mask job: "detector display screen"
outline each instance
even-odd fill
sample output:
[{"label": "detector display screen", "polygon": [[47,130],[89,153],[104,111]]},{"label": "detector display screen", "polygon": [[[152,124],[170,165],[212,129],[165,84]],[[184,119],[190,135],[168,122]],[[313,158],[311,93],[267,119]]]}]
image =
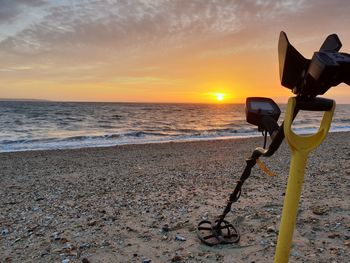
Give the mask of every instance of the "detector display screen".
[{"label": "detector display screen", "polygon": [[263,130],[267,130],[272,132],[277,127],[278,128],[277,122],[281,112],[277,104],[273,100],[269,98],[259,97],[248,97],[246,101],[246,118],[247,122],[252,124],[258,126],[259,129]]},{"label": "detector display screen", "polygon": [[258,110],[269,111],[273,111],[276,109],[271,105],[272,104],[266,101],[251,101],[250,104],[252,110]]}]

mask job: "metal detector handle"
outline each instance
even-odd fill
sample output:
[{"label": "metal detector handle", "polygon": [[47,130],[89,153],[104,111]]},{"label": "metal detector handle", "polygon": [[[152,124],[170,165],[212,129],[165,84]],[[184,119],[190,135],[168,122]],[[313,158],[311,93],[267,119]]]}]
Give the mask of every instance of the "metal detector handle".
[{"label": "metal detector handle", "polygon": [[[293,122],[294,119],[299,111],[299,110],[312,111],[331,111],[335,103],[333,100],[322,98],[318,98],[306,99],[299,97],[295,97],[295,104],[293,112],[286,114],[286,118],[288,114],[288,121]],[[283,141],[285,137],[285,133],[284,129],[285,123],[285,119],[281,125],[278,129],[268,149],[264,149],[260,147],[256,148],[252,154],[251,159],[257,159],[261,156],[268,157],[272,156],[278,149]]]},{"label": "metal detector handle", "polygon": [[295,100],[295,109],[299,110],[312,111],[331,111],[333,107],[334,103],[334,101],[329,99],[323,98],[318,98],[316,97],[311,99],[307,98],[305,99],[301,97],[296,97]]},{"label": "metal detector handle", "polygon": [[[297,97],[294,97],[289,99],[284,122],[284,133],[288,143],[292,150],[293,151],[300,151],[308,153],[318,147],[322,142],[325,138],[329,130],[331,123],[335,107],[335,101],[327,99],[315,98],[308,104],[300,101]],[[318,132],[312,135],[303,136],[295,134],[292,129],[292,123],[294,118],[295,110],[303,110],[320,111],[324,111],[324,113]]]},{"label": "metal detector handle", "polygon": [[[335,102],[331,100],[322,100],[318,99],[313,102],[310,102],[310,105],[298,103],[298,98],[293,97],[289,99],[284,122],[284,131],[285,137],[292,151],[292,155],[289,174],[280,227],[274,262],[277,263],[284,263],[288,262],[296,220],[298,208],[304,177],[308,154],[320,145],[325,138],[330,128],[335,107]],[[312,135],[301,136],[294,133],[291,126],[296,112],[300,109],[309,109],[311,104],[311,110],[321,109],[320,110],[328,109],[324,113],[318,132]]]}]

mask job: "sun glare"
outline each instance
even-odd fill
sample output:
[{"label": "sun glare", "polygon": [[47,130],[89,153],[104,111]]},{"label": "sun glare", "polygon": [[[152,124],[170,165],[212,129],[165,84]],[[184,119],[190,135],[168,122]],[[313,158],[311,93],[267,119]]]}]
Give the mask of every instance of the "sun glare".
[{"label": "sun glare", "polygon": [[228,103],[231,101],[232,97],[231,93],[227,92],[220,91],[218,92],[208,92],[203,94],[205,97],[205,101],[208,103],[215,103],[219,104],[224,103]]},{"label": "sun glare", "polygon": [[215,96],[216,96],[216,100],[220,102],[224,100],[225,94],[221,93],[216,93]]}]

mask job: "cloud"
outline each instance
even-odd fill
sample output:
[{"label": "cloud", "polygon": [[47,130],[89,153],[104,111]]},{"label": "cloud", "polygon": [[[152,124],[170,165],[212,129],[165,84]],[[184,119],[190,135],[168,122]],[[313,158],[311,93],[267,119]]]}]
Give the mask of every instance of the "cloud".
[{"label": "cloud", "polygon": [[[3,58],[3,63],[15,64],[19,61],[23,63],[30,60],[36,63],[77,64],[91,63],[93,61],[116,61],[122,64],[134,60],[139,60],[146,56],[165,59],[170,56],[190,56],[197,58],[212,56],[231,56],[248,51],[248,49],[265,51],[273,47],[280,30],[304,30],[308,28],[324,26],[324,21],[311,24],[309,22],[330,15],[335,22],[338,17],[347,17],[341,11],[349,7],[346,0],[326,1],[287,0],[251,0],[241,1],[219,0],[148,0],[130,1],[126,0],[86,1],[58,1],[28,0],[12,1],[1,0],[0,21],[17,18],[17,23],[31,16],[30,22],[22,23],[19,31],[19,26],[0,41],[0,53]],[[34,7],[30,15],[24,11],[27,7]],[[6,30],[11,32],[11,25],[8,23]],[[258,43],[254,42],[258,38]]]},{"label": "cloud", "polygon": [[8,23],[10,22],[17,17],[18,17],[19,14],[23,14],[24,16],[26,15],[22,13],[29,7],[39,7],[45,4],[46,3],[42,0],[0,0],[0,23],[4,23],[4,22]]},{"label": "cloud", "polygon": [[[88,3],[80,2],[69,4],[52,6],[45,18],[36,23],[32,23],[17,34],[2,41],[2,47],[14,52],[35,53],[40,50],[55,49],[59,45],[64,48],[74,48],[78,46],[122,47],[124,45],[132,45],[136,47],[149,43],[183,44],[185,39],[189,40],[209,34],[215,34],[235,32],[241,29],[240,21],[235,14],[236,4],[232,2],[224,6],[217,4],[213,1],[206,2],[200,1],[97,1]],[[19,11],[18,5],[13,4],[8,6],[12,11],[12,16]]]},{"label": "cloud", "polygon": [[27,87],[25,83],[40,81],[47,84],[47,89],[55,83],[62,85],[78,85],[82,83],[98,86],[102,83],[111,87],[140,86],[172,88],[185,86],[192,90],[203,88],[203,83],[218,80],[224,80],[245,86],[245,75],[249,76],[249,85],[256,85],[273,88],[275,84],[267,83],[277,76],[277,44],[279,32],[285,30],[295,47],[309,58],[329,33],[338,33],[345,49],[350,46],[349,30],[350,18],[350,7],[349,0],[247,0],[243,1],[225,0],[52,0],[0,0],[0,77],[3,82],[2,87],[8,86],[9,91],[12,86]]}]

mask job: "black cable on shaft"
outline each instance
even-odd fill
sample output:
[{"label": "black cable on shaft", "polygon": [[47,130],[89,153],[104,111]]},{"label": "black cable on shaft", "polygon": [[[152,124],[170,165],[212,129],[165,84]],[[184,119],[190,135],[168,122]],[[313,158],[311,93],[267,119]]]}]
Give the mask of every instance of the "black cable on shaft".
[{"label": "black cable on shaft", "polygon": [[[259,157],[264,156],[268,157],[273,155],[277,150],[281,144],[284,138],[283,121],[277,132],[268,149],[265,149],[266,145],[265,146],[266,142],[264,142],[264,148],[259,147],[254,150],[250,158],[246,160],[246,166],[234,190],[231,194],[223,213],[219,216],[219,220],[216,227],[219,227],[223,221],[227,214],[231,209],[232,203],[237,202],[241,194],[241,189],[246,179],[250,176],[252,168],[256,165],[256,161]],[[265,137],[267,137],[267,132]]]},{"label": "black cable on shaft", "polygon": [[263,131],[264,141],[263,148],[266,148],[267,140],[267,131],[265,131],[267,130]]}]

